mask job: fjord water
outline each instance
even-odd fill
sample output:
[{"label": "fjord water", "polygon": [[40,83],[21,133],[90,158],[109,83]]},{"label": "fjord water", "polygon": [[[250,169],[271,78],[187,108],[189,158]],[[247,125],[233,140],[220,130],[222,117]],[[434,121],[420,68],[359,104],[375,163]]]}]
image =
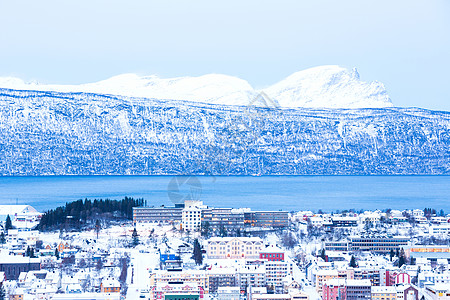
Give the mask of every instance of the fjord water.
[{"label": "fjord water", "polygon": [[[416,208],[421,209],[428,207],[450,212],[450,176],[259,176],[196,176],[194,189],[196,193],[192,193],[193,187],[189,182],[179,185],[171,185],[170,190],[183,198],[188,194],[210,206],[217,207],[248,207],[254,210],[285,210],[289,211],[310,210],[316,211],[320,209],[328,212],[347,209],[397,209]],[[57,207],[71,201],[87,198],[120,199],[126,196],[144,198],[149,206],[172,205],[168,195],[168,186],[174,176],[47,176],[43,177],[0,177],[0,204],[30,204],[40,211]]]}]

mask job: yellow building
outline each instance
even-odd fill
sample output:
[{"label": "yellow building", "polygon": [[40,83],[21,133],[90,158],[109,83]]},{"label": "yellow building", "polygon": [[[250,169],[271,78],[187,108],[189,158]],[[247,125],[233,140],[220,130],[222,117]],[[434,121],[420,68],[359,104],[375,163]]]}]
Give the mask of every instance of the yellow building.
[{"label": "yellow building", "polygon": [[371,289],[371,299],[374,300],[396,300],[397,296],[397,291],[395,287],[393,286],[372,286]]},{"label": "yellow building", "polygon": [[315,279],[316,287],[316,291],[321,294],[322,292],[323,285],[329,280],[333,279],[337,279],[339,278],[339,274],[337,270],[319,270],[316,274],[316,281]]}]

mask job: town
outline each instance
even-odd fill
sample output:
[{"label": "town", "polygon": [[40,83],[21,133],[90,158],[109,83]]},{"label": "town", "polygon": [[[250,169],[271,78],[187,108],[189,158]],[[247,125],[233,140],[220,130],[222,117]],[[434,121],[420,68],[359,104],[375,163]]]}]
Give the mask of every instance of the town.
[{"label": "town", "polygon": [[[173,206],[149,207],[141,201],[129,209],[128,217],[107,221],[101,213],[85,215],[82,227],[73,215],[67,215],[61,224],[50,227],[43,226],[44,221],[52,225],[50,212],[42,213],[28,205],[0,205],[0,299],[72,299],[233,300],[302,300],[373,299],[377,300],[450,299],[450,216],[437,208],[364,211],[347,210],[331,212],[316,211],[253,211],[247,208],[223,208],[209,207],[201,201],[188,200]],[[112,209],[107,216],[117,216],[119,212]],[[76,207],[83,207],[87,202],[79,201]]]}]

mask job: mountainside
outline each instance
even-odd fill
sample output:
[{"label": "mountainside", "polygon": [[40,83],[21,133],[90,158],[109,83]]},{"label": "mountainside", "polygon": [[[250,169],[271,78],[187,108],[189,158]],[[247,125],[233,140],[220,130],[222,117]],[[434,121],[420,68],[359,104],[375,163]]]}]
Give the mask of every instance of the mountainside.
[{"label": "mountainside", "polygon": [[249,106],[229,106],[168,100],[145,99],[82,93],[69,93],[0,89],[0,175],[93,174],[278,174],[450,174],[450,113],[413,109],[392,108],[374,109],[272,109]]},{"label": "mountainside", "polygon": [[383,85],[378,82],[367,83],[360,80],[358,73],[355,68],[351,71],[338,66],[322,66],[298,72],[268,88],[258,91],[251,87],[247,81],[231,76],[213,74],[196,77],[183,77],[167,79],[162,79],[155,76],[140,77],[134,74],[126,74],[113,77],[109,79],[94,83],[78,85],[43,85],[35,83],[26,83],[16,78],[0,78],[0,88],[7,88],[23,90],[57,91],[62,92],[83,92],[101,94],[106,94],[167,100],[183,100],[213,104],[234,105],[249,105],[261,91],[270,97],[272,102],[286,108],[308,107],[323,108],[370,108],[391,107],[392,103]]}]

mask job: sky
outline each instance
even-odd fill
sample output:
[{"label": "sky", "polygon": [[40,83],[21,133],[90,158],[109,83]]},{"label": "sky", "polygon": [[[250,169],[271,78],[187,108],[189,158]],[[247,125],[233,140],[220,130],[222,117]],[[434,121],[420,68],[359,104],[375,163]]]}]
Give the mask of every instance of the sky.
[{"label": "sky", "polygon": [[140,75],[157,75],[161,77],[196,76],[212,73],[220,73],[239,77],[246,80],[255,88],[263,88],[283,79],[294,72],[321,65],[338,65],[350,68],[357,67],[363,81],[377,80],[384,83],[395,106],[417,107],[450,111],[450,0],[444,0],[316,0],[312,1],[294,0],[232,0],[222,1],[200,0],[166,0],[162,1],[140,0],[119,1],[83,0],[0,0],[0,77],[12,76],[44,83],[77,84],[98,81],[123,73],[136,73]]}]

